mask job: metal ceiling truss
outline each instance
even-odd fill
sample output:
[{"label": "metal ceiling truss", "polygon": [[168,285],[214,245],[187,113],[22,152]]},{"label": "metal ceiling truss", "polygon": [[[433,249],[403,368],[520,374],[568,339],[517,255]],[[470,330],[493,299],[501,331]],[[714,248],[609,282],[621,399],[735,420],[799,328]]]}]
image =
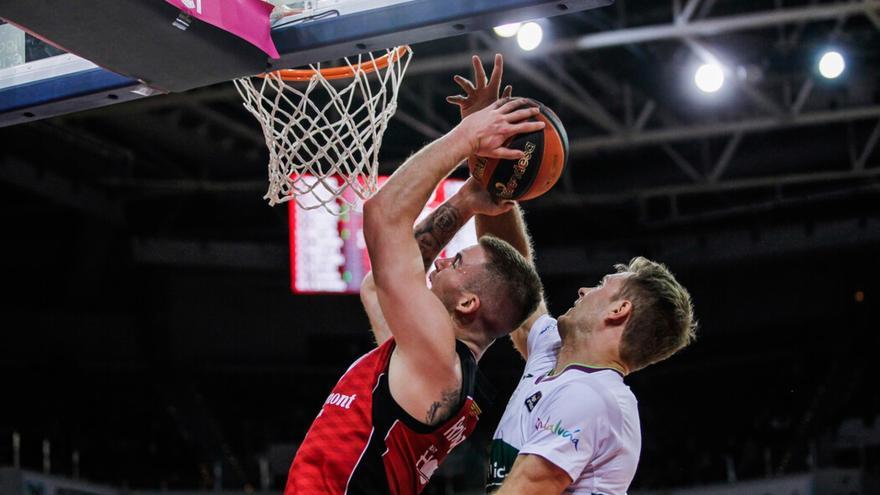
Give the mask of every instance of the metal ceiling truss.
[{"label": "metal ceiling truss", "polygon": [[[779,101],[758,87],[736,76],[728,69],[728,78],[740,93],[753,103],[758,113],[744,118],[707,123],[671,125],[651,119],[658,106],[657,98],[647,98],[637,118],[632,118],[632,100],[626,100],[624,125],[619,131],[572,140],[572,154],[587,154],[605,150],[623,149],[657,145],[692,183],[644,189],[606,195],[561,195],[544,203],[572,205],[615,203],[635,199],[639,204],[643,221],[653,225],[674,224],[749,211],[761,211],[773,206],[816,199],[822,195],[790,197],[785,194],[785,188],[792,185],[842,183],[839,195],[880,192],[875,182],[880,174],[876,168],[868,168],[868,162],[880,140],[880,120],[861,147],[850,139],[851,170],[798,174],[731,180],[725,178],[745,136],[809,126],[850,123],[880,118],[880,107],[870,101],[858,101],[837,109],[804,111],[816,85],[808,73],[795,95],[789,90]],[[673,24],[623,29],[562,41],[547,51],[554,52],[570,47],[579,50],[592,50],[606,47],[668,39],[678,39],[703,61],[727,66],[707,41],[695,37],[798,23],[789,36],[780,28],[780,36],[786,38],[786,46],[792,47],[798,43],[805,25],[810,22],[837,20],[827,37],[829,43],[839,38],[848,19],[856,15],[865,15],[874,23],[880,2],[864,1],[807,6],[705,20],[693,20],[695,13],[706,15],[715,2],[689,0],[682,6],[680,1],[673,1]],[[768,203],[723,208],[700,215],[680,215],[678,205],[680,197],[769,188],[775,191],[774,198]],[[703,174],[674,148],[673,144],[727,137],[727,141],[708,172]],[[650,221],[649,204],[658,199],[666,200],[665,213],[661,219]]]},{"label": "metal ceiling truss", "polygon": [[576,50],[592,50],[609,47],[662,40],[715,37],[727,33],[765,28],[794,23],[823,21],[858,15],[875,15],[880,8],[880,0],[861,0],[851,2],[787,8],[783,8],[746,14],[698,20],[691,22],[685,20],[668,24],[624,29],[586,35],[575,39],[562,41],[559,48],[566,47]]},{"label": "metal ceiling truss", "polygon": [[[558,102],[598,128],[598,134],[573,137],[570,151],[575,155],[657,145],[693,184],[624,193],[642,200],[666,194],[670,203],[675,204],[677,195],[712,193],[784,184],[789,179],[797,183],[828,180],[830,175],[823,173],[770,177],[754,180],[724,180],[735,162],[736,154],[745,136],[810,126],[841,124],[880,118],[880,106],[868,101],[845,102],[840,108],[806,110],[816,84],[808,73],[795,93],[789,85],[779,99],[728,70],[728,78],[739,93],[754,104],[755,113],[742,119],[695,123],[672,123],[670,118],[655,118],[665,112],[661,98],[654,95],[643,95],[637,111],[630,84],[624,81],[615,83],[622,89],[624,114],[620,120],[599,101],[608,101],[586,91],[565,68],[572,60],[584,67],[583,61],[574,56],[563,65],[557,58],[561,54],[667,40],[679,40],[701,60],[728,66],[712,46],[710,38],[729,33],[778,27],[784,46],[792,47],[798,43],[807,24],[813,22],[836,21],[826,38],[831,42],[839,37],[850,18],[863,15],[880,28],[880,0],[866,0],[820,4],[815,1],[805,6],[785,8],[777,1],[775,9],[730,16],[706,18],[716,3],[711,0],[673,0],[671,7],[673,23],[618,29],[548,43],[536,50],[533,55],[508,55],[505,62],[518,76],[554,96]],[[673,144],[727,137],[727,142],[708,173],[704,175],[673,148]],[[880,121],[861,149],[852,153],[852,170],[843,174],[845,178],[875,177],[873,171],[865,174],[869,159],[880,140]],[[458,54],[419,60],[410,69],[411,75],[449,71],[469,62]],[[621,202],[622,195],[582,197],[578,200],[564,193],[557,202],[567,203]],[[494,52],[499,51],[497,42],[488,35],[476,35],[489,49],[478,53],[483,60],[489,60]],[[626,19],[626,2],[618,2],[618,18]],[[550,70],[549,75],[533,69],[538,59]],[[586,69],[589,78],[598,78],[594,70]],[[793,30],[780,29],[791,24],[797,25]]]},{"label": "metal ceiling truss", "polygon": [[[753,30],[795,23],[819,22],[862,15],[871,18],[880,17],[880,0],[861,0],[852,2],[827,4],[815,6],[784,8],[739,15],[697,20],[692,22],[677,22],[643,27],[625,28],[560,40],[541,45],[527,56],[535,58],[542,58],[548,55],[566,52],[588,51],[627,45],[666,40],[679,40],[716,37],[723,34]],[[469,66],[470,60],[463,60],[458,53],[415,60],[408,71],[408,75],[415,75],[440,72],[445,73],[452,69]],[[484,50],[477,53],[483,60],[489,60],[495,52]]]},{"label": "metal ceiling truss", "polygon": [[748,133],[775,131],[809,126],[867,120],[880,117],[880,105],[871,105],[835,110],[817,111],[805,113],[776,116],[762,116],[739,120],[706,124],[694,124],[632,132],[614,135],[590,137],[577,140],[570,145],[572,153],[586,153],[600,150],[650,145],[659,145],[678,142],[728,136],[743,132]]},{"label": "metal ceiling truss", "polygon": [[[630,198],[642,202],[665,195],[673,206],[680,195],[707,194],[757,188],[793,182],[833,180],[827,174],[853,179],[876,176],[869,162],[880,140],[880,105],[864,101],[844,102],[844,106],[821,110],[808,104],[817,84],[806,73],[798,88],[787,82],[778,98],[754,84],[729,74],[739,93],[753,103],[754,112],[745,117],[709,122],[685,122],[665,105],[661,94],[652,94],[626,80],[617,80],[599,64],[587,64],[580,53],[617,46],[677,40],[703,61],[722,60],[710,38],[729,33],[778,27],[782,47],[797,44],[807,23],[836,21],[827,38],[836,40],[852,17],[862,16],[879,26],[880,0],[823,3],[813,2],[806,6],[783,8],[780,1],[775,9],[728,16],[708,17],[717,3],[713,0],[671,0],[671,23],[618,29],[547,43],[531,54],[508,53],[506,60],[510,72],[550,95],[594,128],[590,133],[572,132],[571,153],[579,155],[657,145],[690,183],[605,194],[575,195],[571,177],[563,177],[563,187],[556,199],[541,203],[617,203]],[[851,123],[873,119],[878,121],[864,143],[849,142],[852,171],[792,175],[743,180],[729,179],[742,141],[752,135],[810,126]],[[429,139],[434,139],[451,126],[437,105],[445,105],[432,84],[402,85],[397,121]],[[210,107],[215,101],[227,101],[232,90],[224,86],[195,90],[182,107],[197,114],[203,121],[232,135],[237,141],[261,150],[263,140],[256,125],[250,128]],[[415,59],[409,70],[410,77],[458,70],[468,74],[470,59],[457,54]],[[679,144],[726,137],[726,144],[707,166],[696,167],[673,147]],[[487,47],[476,51],[485,62],[502,47],[494,37],[478,32],[470,37],[471,48]],[[182,192],[189,190],[215,190],[205,177],[184,186],[164,187],[162,179],[152,186]],[[149,113],[152,108],[167,108],[167,97],[131,104]],[[254,188],[254,182],[215,183],[216,191]],[[616,8],[619,23],[626,24],[626,2],[619,1]],[[580,80],[590,81],[596,92],[584,87]],[[140,181],[122,179],[118,181],[135,183]],[[172,115],[154,116],[168,120]],[[534,70],[538,62],[544,70]],[[795,29],[780,29],[793,24]],[[81,117],[65,117],[74,121]]]}]

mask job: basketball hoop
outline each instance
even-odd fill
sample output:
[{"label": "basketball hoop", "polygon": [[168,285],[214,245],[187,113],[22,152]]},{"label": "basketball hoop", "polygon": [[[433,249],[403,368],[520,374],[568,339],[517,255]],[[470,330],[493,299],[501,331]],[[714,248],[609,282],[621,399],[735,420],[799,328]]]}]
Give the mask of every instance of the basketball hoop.
[{"label": "basketball hoop", "polygon": [[[323,208],[336,215],[346,211],[337,207],[339,200],[352,206],[369,198],[377,189],[379,151],[388,122],[396,110],[399,87],[412,56],[412,50],[406,45],[386,50],[382,57],[369,53],[345,58],[342,66],[323,68],[317,63],[307,69],[282,70],[233,81],[247,109],[260,122],[269,152],[269,186],[265,198],[271,206],[293,200],[306,209]],[[339,83],[349,78],[348,84]]]}]

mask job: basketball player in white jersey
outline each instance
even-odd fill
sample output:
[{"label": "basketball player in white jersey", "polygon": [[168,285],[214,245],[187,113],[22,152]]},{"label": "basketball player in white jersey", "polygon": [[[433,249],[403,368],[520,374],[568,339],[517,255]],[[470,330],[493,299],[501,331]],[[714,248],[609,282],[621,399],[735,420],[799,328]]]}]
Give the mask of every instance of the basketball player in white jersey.
[{"label": "basketball player in white jersey", "polygon": [[[639,257],[624,265],[616,265],[616,273],[606,275],[597,286],[580,288],[573,306],[556,320],[549,315],[545,302],[511,337],[515,347],[526,360],[525,370],[494,435],[486,491],[498,494],[558,494],[563,493],[615,495],[625,494],[635,474],[642,442],[636,398],[624,382],[624,376],[669,357],[694,340],[695,324],[690,296],[664,265]],[[497,216],[477,215],[477,235],[491,234],[513,244],[529,261],[533,250],[519,206]],[[479,58],[474,57],[475,85],[457,76],[455,80],[465,90],[466,96],[452,97],[448,100],[461,106],[463,117],[489,104],[499,95],[501,60],[496,56],[494,77],[487,83]]]}]

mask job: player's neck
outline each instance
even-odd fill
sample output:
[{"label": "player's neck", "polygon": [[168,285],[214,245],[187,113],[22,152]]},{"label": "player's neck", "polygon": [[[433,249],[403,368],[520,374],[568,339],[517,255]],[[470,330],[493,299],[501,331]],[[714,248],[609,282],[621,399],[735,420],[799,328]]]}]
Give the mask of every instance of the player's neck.
[{"label": "player's neck", "polygon": [[465,328],[459,328],[456,334],[456,339],[465,344],[470,350],[474,356],[476,361],[479,361],[483,354],[494,341],[495,339],[485,335],[485,332],[475,332]]},{"label": "player's neck", "polygon": [[614,352],[596,347],[592,347],[587,345],[577,345],[573,343],[563,344],[558,353],[556,365],[554,369],[553,374],[559,373],[567,367],[571,365],[585,365],[592,368],[606,368],[615,370],[625,376],[627,373],[626,368]]}]

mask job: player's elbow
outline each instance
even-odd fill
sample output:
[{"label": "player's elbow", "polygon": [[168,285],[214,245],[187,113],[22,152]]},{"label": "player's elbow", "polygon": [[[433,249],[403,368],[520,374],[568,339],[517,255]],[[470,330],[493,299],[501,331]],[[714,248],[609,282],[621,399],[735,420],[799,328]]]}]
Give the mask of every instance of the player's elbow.
[{"label": "player's elbow", "polygon": [[[379,255],[380,244],[393,246],[395,242],[390,239],[399,239],[403,236],[410,237],[412,230],[412,220],[406,220],[401,216],[391,200],[378,194],[365,202],[363,212],[363,228],[364,238],[375,272],[377,264],[381,264],[382,255]],[[377,280],[379,275],[374,274]]]},{"label": "player's elbow", "polygon": [[363,228],[364,238],[369,252],[374,250],[377,245],[382,231],[382,215],[383,207],[381,198],[373,197],[365,202],[363,208]]},{"label": "player's elbow", "polygon": [[380,189],[377,193],[364,203],[364,224],[365,232],[368,225],[372,225],[376,231],[388,230],[390,228],[402,228],[411,229],[415,218],[407,218],[407,208],[401,208],[401,204],[405,203],[404,199],[399,197],[393,190]]}]

